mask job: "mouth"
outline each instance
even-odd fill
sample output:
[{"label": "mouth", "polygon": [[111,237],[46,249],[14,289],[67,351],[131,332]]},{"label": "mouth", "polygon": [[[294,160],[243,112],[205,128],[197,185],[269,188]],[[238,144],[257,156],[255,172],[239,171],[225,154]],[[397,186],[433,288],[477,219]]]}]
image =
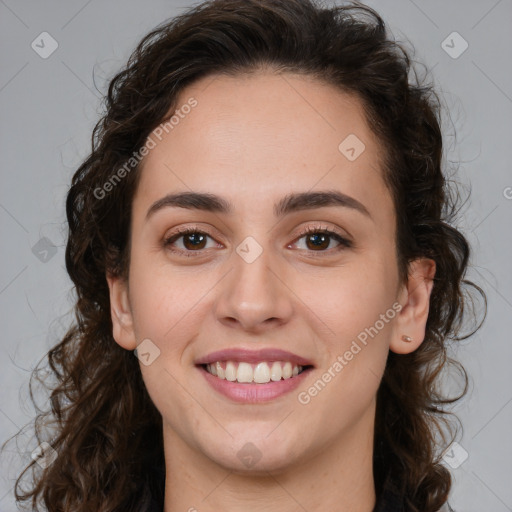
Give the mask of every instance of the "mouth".
[{"label": "mouth", "polygon": [[313,368],[313,365],[301,365],[295,364],[290,361],[261,361],[257,363],[248,363],[248,362],[228,360],[229,361],[219,361],[197,365],[205,371],[218,379],[241,384],[267,384],[292,379]]},{"label": "mouth", "polygon": [[285,396],[302,384],[314,367],[312,361],[293,353],[275,348],[262,348],[258,350],[250,350],[240,347],[216,351],[206,356],[201,357],[194,362],[211,389],[234,402],[251,404],[266,402]]},{"label": "mouth", "polygon": [[292,366],[290,362],[277,361],[256,363],[250,364],[244,362],[224,361],[217,361],[213,363],[203,363],[196,366],[204,378],[209,388],[233,402],[241,404],[251,404],[266,403],[291,394],[292,391],[303,385],[314,368],[312,365],[298,365]]}]

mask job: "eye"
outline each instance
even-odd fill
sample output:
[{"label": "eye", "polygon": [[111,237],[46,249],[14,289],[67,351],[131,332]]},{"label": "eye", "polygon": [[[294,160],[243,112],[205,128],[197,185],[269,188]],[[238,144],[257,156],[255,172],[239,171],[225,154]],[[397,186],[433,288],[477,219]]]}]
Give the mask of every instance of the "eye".
[{"label": "eye", "polygon": [[305,239],[305,250],[310,250],[314,252],[327,252],[326,249],[329,249],[329,246],[334,239],[338,244],[334,249],[336,251],[352,247],[352,243],[340,234],[331,230],[324,228],[310,226],[302,232],[297,240]]},{"label": "eye", "polygon": [[[164,247],[175,253],[189,257],[200,256],[203,250],[214,247],[218,247],[221,245],[215,243],[209,247],[207,246],[208,238],[214,240],[212,236],[205,232],[195,227],[190,227],[181,229],[166,238],[163,243]],[[310,226],[301,232],[295,243],[287,246],[289,248],[297,244],[297,242],[305,237],[306,248],[300,247],[298,248],[312,252],[329,252],[329,249],[336,251],[352,247],[352,242],[347,239],[337,232],[325,228],[314,226]],[[329,248],[333,239],[338,245],[333,248]],[[181,247],[176,247],[175,243],[181,239]]]},{"label": "eye", "polygon": [[[209,234],[196,228],[192,227],[182,229],[166,238],[163,243],[164,247],[169,249],[171,252],[180,253],[186,256],[195,256],[195,252],[199,253],[205,249],[212,248],[206,246],[207,240],[208,238],[213,239]],[[182,247],[174,248],[174,243],[179,240],[182,239]]]}]

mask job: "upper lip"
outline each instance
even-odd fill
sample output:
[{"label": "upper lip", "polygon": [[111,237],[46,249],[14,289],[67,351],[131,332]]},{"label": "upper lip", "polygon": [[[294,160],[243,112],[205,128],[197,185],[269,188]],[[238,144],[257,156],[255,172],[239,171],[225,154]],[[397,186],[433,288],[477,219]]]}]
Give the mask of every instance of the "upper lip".
[{"label": "upper lip", "polygon": [[252,350],[236,348],[231,348],[213,352],[205,356],[198,358],[195,362],[196,365],[210,364],[219,361],[231,361],[253,363],[257,363],[265,361],[288,361],[297,365],[304,366],[312,366],[312,362],[302,357],[287,351],[275,348],[269,348],[256,350]]}]

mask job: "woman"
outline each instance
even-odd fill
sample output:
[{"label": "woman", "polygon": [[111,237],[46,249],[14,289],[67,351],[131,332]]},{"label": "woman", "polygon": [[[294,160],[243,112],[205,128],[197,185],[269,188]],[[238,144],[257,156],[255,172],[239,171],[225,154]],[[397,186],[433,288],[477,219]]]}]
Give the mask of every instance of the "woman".
[{"label": "woman", "polygon": [[[325,9],[306,0],[219,0],[199,5],[148,34],[110,85],[105,114],[94,130],[92,153],[75,173],[67,200],[69,231],[65,265],[77,291],[76,323],[47,357],[59,384],[51,392],[51,411],[36,423],[44,463],[32,489],[16,496],[52,511],[279,511],[304,510],[433,512],[446,509],[452,480],[440,457],[454,437],[445,407],[465,395],[447,399],[437,388],[439,374],[450,363],[444,342],[457,337],[463,316],[465,273],[470,252],[466,239],[451,224],[455,205],[441,166],[442,144],[437,96],[431,87],[407,78],[412,68],[407,52],[389,37],[379,14],[359,3]],[[50,419],[55,421],[57,435],[50,439]]]}]

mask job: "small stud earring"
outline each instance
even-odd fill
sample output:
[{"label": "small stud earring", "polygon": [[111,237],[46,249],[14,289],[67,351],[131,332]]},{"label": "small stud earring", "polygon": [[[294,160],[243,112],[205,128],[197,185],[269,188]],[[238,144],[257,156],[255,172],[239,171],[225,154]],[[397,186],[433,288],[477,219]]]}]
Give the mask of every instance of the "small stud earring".
[{"label": "small stud earring", "polygon": [[409,342],[408,343],[413,341],[412,338],[406,335],[402,335],[401,339],[405,342]]}]

